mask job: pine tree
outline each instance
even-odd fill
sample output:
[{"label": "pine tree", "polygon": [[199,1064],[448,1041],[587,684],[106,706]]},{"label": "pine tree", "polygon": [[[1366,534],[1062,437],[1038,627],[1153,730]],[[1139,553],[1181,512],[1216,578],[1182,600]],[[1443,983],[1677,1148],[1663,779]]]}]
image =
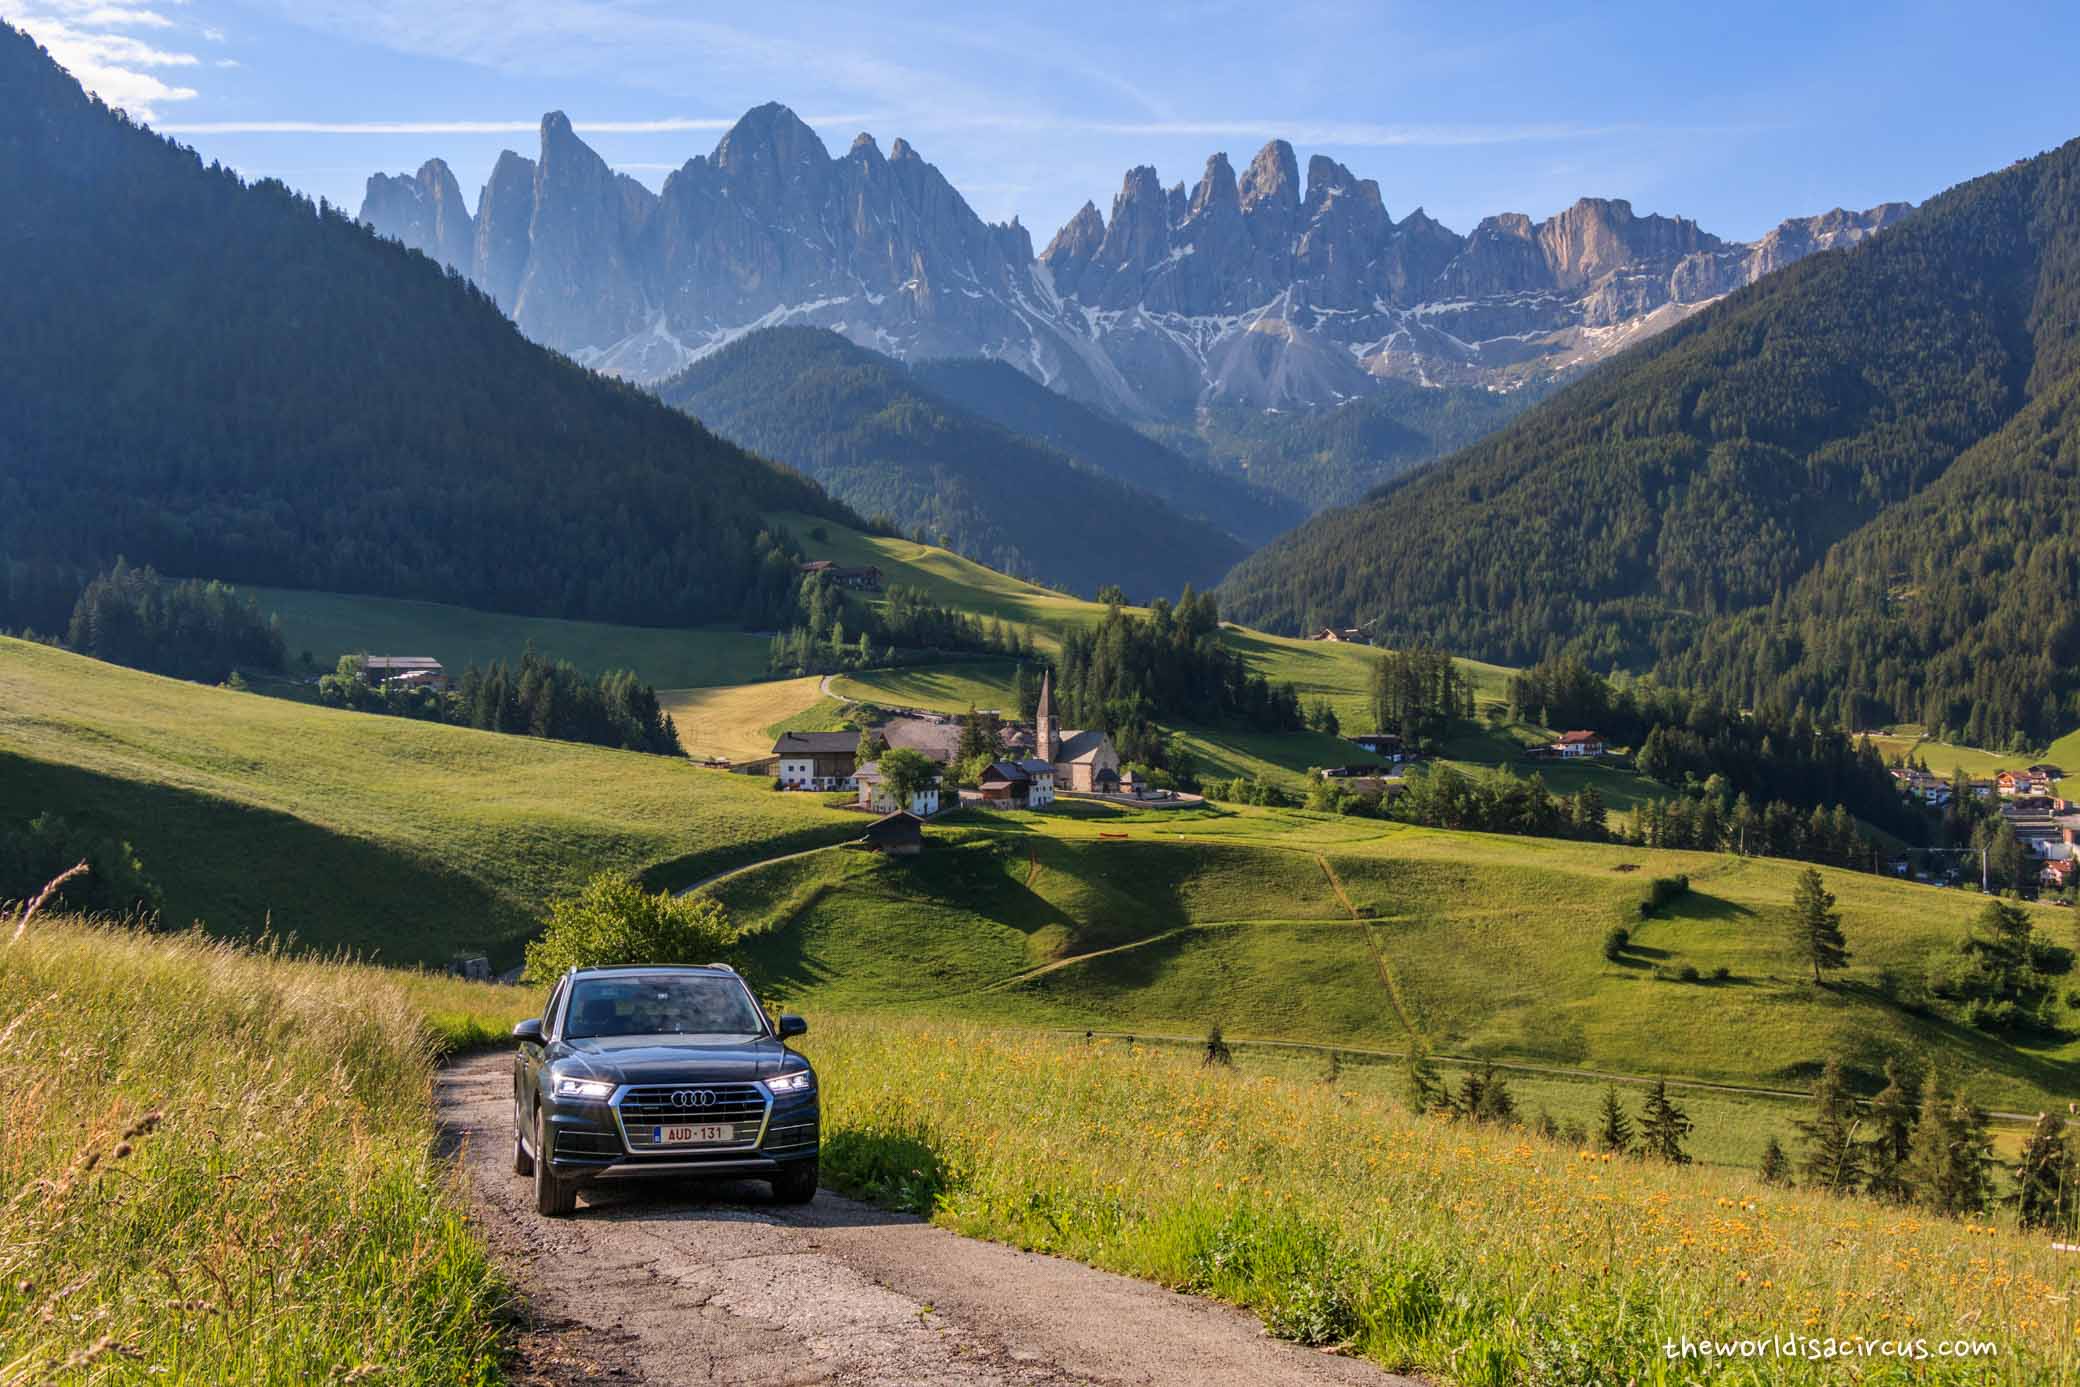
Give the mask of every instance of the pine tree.
[{"label": "pine tree", "polygon": [[1908,1177],[1916,1202],[1938,1212],[1957,1215],[1981,1213],[1992,1195],[1990,1173],[1993,1162],[1988,1114],[1960,1093],[1945,1096],[1937,1079],[1932,1075],[1925,1086],[1920,1118],[1915,1129],[1908,1164]]},{"label": "pine tree", "polygon": [[1642,1152],[1674,1164],[1689,1164],[1691,1158],[1684,1149],[1684,1143],[1694,1125],[1682,1109],[1667,1097],[1665,1080],[1657,1080],[1643,1106],[1640,1129],[1640,1145]]},{"label": "pine tree", "polygon": [[1404,1094],[1411,1111],[1419,1115],[1435,1111],[1450,1103],[1435,1065],[1428,1055],[1427,1049],[1419,1042],[1411,1045],[1405,1061],[1404,1078]]},{"label": "pine tree", "polygon": [[2040,1115],[2022,1150],[2013,1176],[2019,1221],[2026,1228],[2042,1228],[2069,1235],[2076,1227],[2076,1210],[2080,1210],[2080,1190],[2076,1190],[2076,1160],[2068,1138],[2064,1119],[2047,1112]]},{"label": "pine tree", "polygon": [[1765,1184],[1776,1186],[1788,1186],[1791,1182],[1790,1162],[1777,1138],[1773,1133],[1768,1140],[1764,1150],[1759,1170],[1760,1177]]},{"label": "pine tree", "polygon": [[1806,1150],[1799,1165],[1807,1186],[1842,1192],[1852,1191],[1860,1184],[1863,1151],[1856,1137],[1855,1102],[1843,1080],[1838,1062],[1829,1058],[1813,1091],[1813,1117],[1795,1124],[1805,1140]]},{"label": "pine tree", "polygon": [[1606,1087],[1600,1114],[1600,1126],[1597,1136],[1600,1149],[1621,1154],[1631,1151],[1633,1132],[1633,1126],[1623,1107],[1615,1086]]},{"label": "pine tree", "polygon": [[1516,1106],[1505,1080],[1491,1063],[1485,1066],[1481,1076],[1477,1103],[1470,1110],[1470,1115],[1479,1121],[1507,1126],[1516,1123]]},{"label": "pine tree", "polygon": [[1792,933],[1793,950],[1800,962],[1811,965],[1816,985],[1823,981],[1823,970],[1832,971],[1846,968],[1849,956],[1840,927],[1840,913],[1834,909],[1836,897],[1825,889],[1823,878],[1816,869],[1808,868],[1801,873],[1794,890]]},{"label": "pine tree", "polygon": [[1907,1203],[1913,1194],[1906,1175],[1919,1101],[1919,1088],[1913,1077],[1906,1075],[1896,1059],[1888,1058],[1884,1066],[1888,1084],[1872,1101],[1869,1117],[1874,1131],[1865,1148],[1865,1189],[1871,1196],[1893,1203]]}]

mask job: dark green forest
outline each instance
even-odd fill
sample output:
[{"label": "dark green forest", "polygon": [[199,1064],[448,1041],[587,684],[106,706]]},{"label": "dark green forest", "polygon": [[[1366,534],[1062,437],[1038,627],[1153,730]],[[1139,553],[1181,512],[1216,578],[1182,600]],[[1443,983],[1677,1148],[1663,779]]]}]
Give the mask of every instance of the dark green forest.
[{"label": "dark green forest", "polygon": [[1804,703],[1847,725],[1921,720],[1980,744],[2041,743],[2080,720],[2080,666],[2073,657],[2074,378],[2080,355],[2080,141],[1943,193],[1908,221],[1853,249],[1803,259],[1597,369],[1494,436],[1298,531],[1239,566],[1222,590],[1232,616],[1287,631],[1315,621],[1369,621],[1387,643],[1428,640],[1466,654],[1523,665],[1564,651],[1601,668],[1653,669],[1737,706]]},{"label": "dark green forest", "polygon": [[1157,496],[1183,515],[1204,520],[1254,548],[1306,519],[1310,509],[1266,487],[1257,486],[1207,462],[1186,457],[1123,422],[1046,387],[1005,362],[982,359],[957,359],[915,363],[911,377],[939,397],[1100,472]]},{"label": "dark green forest", "polygon": [[26,36],[0,24],[0,264],[6,265],[6,332],[0,335],[0,628],[58,629],[88,578],[120,556],[174,575],[435,600],[487,609],[660,625],[736,619],[767,625],[780,613],[760,609],[759,512],[784,508],[848,520],[850,513],[793,471],[750,457],[659,402],[526,342],[491,301],[441,267],[270,181],[251,185],[91,99]]},{"label": "dark green forest", "polygon": [[1254,486],[1291,499],[1306,514],[1355,502],[1367,493],[1435,459],[1488,436],[1543,395],[1544,387],[1526,387],[1506,395],[1474,386],[1425,387],[1399,380],[1382,380],[1374,391],[1331,408],[1270,411],[1229,406],[1205,408],[1192,426],[1171,426],[1158,430],[1159,437],[1177,451],[1244,478]]},{"label": "dark green forest", "polygon": [[262,612],[253,598],[217,581],[168,581],[149,568],[135,568],[119,559],[112,569],[94,577],[81,594],[65,627],[65,644],[77,652],[107,661],[183,679],[217,683],[237,670],[280,670],[287,660],[278,620]]},{"label": "dark green forest", "polygon": [[1246,551],[1231,535],[1171,510],[1162,501],[972,414],[925,390],[903,366],[820,328],[774,328],[751,334],[658,386],[661,397],[744,446],[799,467],[857,510],[1006,572],[1088,594],[1107,582],[1144,594],[1214,582]]},{"label": "dark green forest", "polygon": [[570,664],[528,648],[514,667],[498,659],[485,668],[470,665],[452,690],[369,683],[355,655],[342,656],[336,671],[319,680],[319,697],[324,706],[398,716],[498,732],[590,744],[666,756],[684,755],[672,717],[660,706],[655,689],[628,670],[609,670],[594,678]]}]

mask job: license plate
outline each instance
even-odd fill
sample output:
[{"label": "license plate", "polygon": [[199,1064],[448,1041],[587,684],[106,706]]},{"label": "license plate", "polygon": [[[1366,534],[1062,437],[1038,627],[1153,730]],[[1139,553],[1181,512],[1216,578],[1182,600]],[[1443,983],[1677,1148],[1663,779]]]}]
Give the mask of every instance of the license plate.
[{"label": "license plate", "polygon": [[735,1128],[733,1124],[658,1125],[653,1128],[653,1143],[661,1145],[724,1143],[735,1140]]}]

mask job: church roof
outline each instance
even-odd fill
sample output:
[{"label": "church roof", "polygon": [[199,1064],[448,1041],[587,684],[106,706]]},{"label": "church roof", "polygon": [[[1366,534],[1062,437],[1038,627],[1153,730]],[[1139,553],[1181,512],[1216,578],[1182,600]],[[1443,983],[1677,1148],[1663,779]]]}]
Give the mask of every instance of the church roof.
[{"label": "church roof", "polygon": [[1101,730],[1070,730],[1062,733],[1060,747],[1056,757],[1057,763],[1072,763],[1094,760],[1100,752],[1111,748],[1111,738]]},{"label": "church roof", "polygon": [[1051,671],[1043,670],[1043,680],[1036,708],[1036,719],[1051,719],[1053,715],[1051,692]]}]

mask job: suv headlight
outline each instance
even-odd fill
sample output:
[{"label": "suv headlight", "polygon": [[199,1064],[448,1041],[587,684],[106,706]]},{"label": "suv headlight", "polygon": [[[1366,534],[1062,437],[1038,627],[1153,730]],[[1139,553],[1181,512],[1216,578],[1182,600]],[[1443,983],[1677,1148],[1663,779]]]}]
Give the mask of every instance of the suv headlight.
[{"label": "suv headlight", "polygon": [[777,1096],[805,1093],[815,1090],[815,1079],[812,1071],[804,1069],[773,1076],[765,1080],[768,1089]]},{"label": "suv headlight", "polygon": [[607,1081],[569,1077],[560,1077],[555,1081],[555,1097],[603,1101],[611,1097],[616,1085]]}]

